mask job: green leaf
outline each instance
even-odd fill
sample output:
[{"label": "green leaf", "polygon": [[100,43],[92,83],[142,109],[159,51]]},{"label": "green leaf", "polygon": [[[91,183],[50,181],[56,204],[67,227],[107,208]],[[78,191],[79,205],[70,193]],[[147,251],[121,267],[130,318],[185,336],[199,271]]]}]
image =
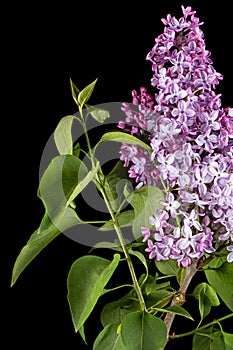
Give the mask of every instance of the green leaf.
[{"label": "green leaf", "polygon": [[46,210],[51,219],[54,219],[55,216],[60,214],[74,198],[74,192],[76,196],[78,193],[77,188],[80,182],[84,180],[88,173],[86,166],[76,157],[72,155],[61,155],[54,158],[53,159],[44,173],[41,179],[39,186],[38,195],[43,202]]},{"label": "green leaf", "polygon": [[[144,286],[144,292],[147,296],[148,295],[162,289],[166,289],[170,288],[170,281],[165,282],[161,283],[157,283],[157,277],[153,277],[149,275],[146,282]],[[143,275],[142,278],[144,279]],[[140,279],[139,280],[140,282]]]},{"label": "green leaf", "polygon": [[114,250],[120,252],[124,251],[123,250],[120,244],[120,242],[116,241],[114,242],[116,243],[105,241],[101,241],[103,242],[99,242],[93,245],[89,252],[89,253],[93,251],[95,249],[104,248],[105,250],[105,248]]},{"label": "green leaf", "polygon": [[198,349],[205,350],[233,350],[233,334],[227,333],[221,330],[221,331],[217,330],[211,326],[211,327],[207,329],[203,329],[199,331],[194,335],[192,345],[192,350],[200,350]]},{"label": "green leaf", "polygon": [[161,308],[156,308],[155,306],[154,310],[156,310],[162,312],[173,314],[185,317],[193,321],[194,321],[193,317],[191,315],[187,310],[180,306],[174,306],[176,305],[165,308],[167,309]]},{"label": "green leaf", "polygon": [[97,162],[95,167],[88,172],[88,170],[82,161],[73,155],[65,155],[55,157],[50,164],[43,175],[39,187],[39,196],[43,202],[46,209],[51,219],[55,220],[55,216],[60,215],[60,212],[66,208],[93,179],[99,168],[99,162]]},{"label": "green leaf", "polygon": [[133,225],[134,217],[134,210],[130,209],[132,210],[129,210],[123,211],[116,216],[117,218],[118,223],[120,227],[128,227]]},{"label": "green leaf", "polygon": [[166,312],[170,312],[175,314],[178,315],[185,317],[193,321],[194,321],[193,317],[191,315],[187,310],[180,306],[170,306],[166,308]]},{"label": "green leaf", "polygon": [[233,263],[230,263],[226,262],[219,268],[215,270],[211,270],[211,269],[204,270],[205,272],[206,277],[209,283],[217,293],[219,296],[230,310],[233,311]]},{"label": "green leaf", "polygon": [[209,300],[211,305],[214,306],[218,306],[220,303],[219,299],[214,289],[208,284],[204,282],[203,282],[199,284],[195,287],[193,294],[197,299],[199,295],[201,290],[203,290],[206,296]]},{"label": "green leaf", "polygon": [[[194,334],[192,342],[192,350],[210,350],[210,345],[212,337],[212,335],[214,332],[214,330],[212,326],[210,328],[199,331],[197,329],[197,333]],[[217,349],[220,350],[222,349]]]},{"label": "green leaf", "polygon": [[108,110],[103,109],[95,107],[89,106],[88,107],[88,111],[95,120],[100,123],[104,123],[104,121],[110,118],[110,114]]},{"label": "green leaf", "polygon": [[155,264],[157,268],[161,273],[165,275],[176,276],[180,268],[179,267],[176,260],[168,259],[170,260],[159,261],[155,261]]},{"label": "green leaf", "polygon": [[81,161],[76,157],[72,155],[60,155],[53,159],[44,173],[39,184],[38,195],[45,207],[45,214],[38,229],[34,232],[27,243],[22,249],[17,258],[13,269],[11,285],[15,283],[19,276],[29,263],[55,238],[62,232],[73,226],[83,223],[73,209],[69,206],[78,194],[88,183],[94,175],[95,169],[88,173],[87,169]]},{"label": "green leaf", "polygon": [[79,158],[80,152],[81,150],[80,143],[76,143],[73,148],[73,154],[77,157]]},{"label": "green leaf", "polygon": [[74,210],[70,208],[66,208],[56,221],[56,227],[51,221],[46,212],[41,222],[40,229],[36,230],[31,236],[27,243],[22,249],[19,254],[15,262],[13,269],[12,275],[11,286],[13,286],[20,275],[23,271],[36,256],[54,239],[62,232],[69,228],[78,224],[83,223],[78,217]]},{"label": "green leaf", "polygon": [[179,267],[176,277],[177,281],[179,284],[180,285],[181,285],[185,277],[186,273],[186,268],[185,268],[181,266],[182,267]]},{"label": "green leaf", "polygon": [[154,215],[155,210],[164,207],[157,201],[164,200],[164,195],[162,191],[154,186],[142,186],[141,188],[137,189],[131,193],[128,197],[128,201],[132,206],[134,208],[135,216],[133,223],[133,233],[136,238],[141,237],[141,227],[146,226],[150,226],[149,217]]},{"label": "green leaf", "polygon": [[113,350],[127,350],[127,349],[123,344],[120,331],[119,330],[119,323],[114,323],[112,324],[108,324],[99,334],[96,339],[94,343],[93,350],[108,350],[106,349]]},{"label": "green leaf", "polygon": [[208,315],[211,309],[211,306],[218,306],[220,303],[217,295],[215,291],[211,286],[204,282],[199,284],[198,284],[195,288],[192,294],[196,299],[198,299],[199,304],[199,308],[201,319],[202,320]]},{"label": "green leaf", "polygon": [[96,256],[83,256],[75,261],[72,265],[68,275],[67,285],[68,289],[68,299],[73,323],[76,332],[82,327],[94,308],[99,298],[102,294],[106,285],[110,279],[118,265],[120,258],[120,254],[115,254],[112,262],[106,259]]},{"label": "green leaf", "polygon": [[120,159],[113,168],[110,173],[105,176],[104,177],[104,188],[105,192],[113,210],[116,211],[122,202],[124,198],[123,190],[125,186],[125,182],[127,181],[128,183],[128,172],[127,168],[123,166],[123,163]]},{"label": "green leaf", "polygon": [[157,290],[153,292],[152,291],[149,295],[145,296],[146,301],[146,305],[149,307],[155,307],[162,308],[169,304],[172,299],[175,293],[165,289],[160,289],[162,290]]},{"label": "green leaf", "polygon": [[146,279],[148,275],[148,267],[147,262],[145,257],[141,252],[137,251],[135,251],[131,248],[130,247],[129,252],[130,254],[136,256],[141,262],[144,266],[146,270]]},{"label": "green leaf", "polygon": [[54,132],[54,138],[56,146],[58,150],[61,155],[72,154],[73,152],[73,143],[71,131],[74,119],[78,119],[74,116],[66,116],[61,119],[56,128]]},{"label": "green leaf", "polygon": [[200,291],[199,298],[199,308],[201,319],[201,321],[208,315],[211,309],[211,304],[208,298],[207,296],[206,298],[205,292],[202,288]]},{"label": "green leaf", "polygon": [[124,187],[123,190],[123,194],[126,199],[133,190],[133,188],[131,184],[132,183],[126,182]]},{"label": "green leaf", "polygon": [[95,165],[88,173],[84,178],[80,178],[79,181],[76,186],[70,194],[70,196],[67,201],[67,204],[71,204],[72,201],[77,197],[79,193],[81,193],[84,188],[94,179],[99,169],[99,161],[97,161]]},{"label": "green leaf", "polygon": [[138,311],[136,312],[132,312],[125,316],[122,322],[122,327],[121,331],[122,339],[123,343],[128,350],[163,350],[166,342],[167,336],[167,328],[165,324],[161,319],[151,315],[145,312]]},{"label": "green leaf", "polygon": [[97,79],[96,78],[93,82],[88,85],[82,90],[79,92],[78,97],[78,103],[80,107],[81,109],[85,103],[86,104],[91,96],[94,89],[95,85],[97,81]]},{"label": "green leaf", "polygon": [[79,332],[79,333],[84,341],[86,345],[87,345],[85,333],[84,328],[84,324],[80,327]]},{"label": "green leaf", "polygon": [[177,282],[181,285],[186,273],[186,269],[182,267],[179,267],[176,260],[170,259],[169,260],[159,261],[155,261],[155,264],[158,270],[163,274],[167,276],[176,276]]},{"label": "green leaf", "polygon": [[137,311],[140,310],[140,305],[138,301],[134,300],[131,299],[129,294],[118,300],[107,303],[104,307],[101,313],[101,317],[100,317],[102,325],[105,327],[107,324],[116,323],[121,323],[124,317],[129,313],[133,311]]},{"label": "green leaf", "polygon": [[70,81],[72,96],[76,104],[78,105],[78,96],[80,92],[80,91],[77,87],[72,81],[70,77]]},{"label": "green leaf", "polygon": [[[69,205],[73,208],[74,206],[73,201],[78,194],[78,190],[82,189],[87,177],[90,176],[86,167],[78,158],[72,155],[62,155],[54,158],[45,171],[42,177],[39,185],[38,194],[44,205],[46,214],[61,233],[63,230],[63,225],[64,219],[63,215],[66,211]],[[39,228],[38,233],[42,230],[44,230],[44,222],[43,219]],[[82,222],[75,213],[76,220],[77,224]]]},{"label": "green leaf", "polygon": [[233,350],[233,334],[228,333],[224,332],[222,332],[225,345],[226,349],[227,350]]},{"label": "green leaf", "polygon": [[[117,215],[116,216],[118,221],[118,225],[122,228],[125,227],[132,226],[134,218],[134,210],[128,210],[123,212],[122,212]],[[113,222],[110,220],[104,224],[98,229],[101,231],[109,231],[114,230]]]},{"label": "green leaf", "polygon": [[223,265],[227,260],[227,254],[228,252],[226,248],[224,248],[221,252],[223,255],[225,251],[225,255],[220,256],[216,257],[213,258],[210,262],[205,265],[204,264],[204,269],[217,269]]},{"label": "green leaf", "polygon": [[122,143],[126,143],[127,144],[140,146],[142,148],[150,152],[152,151],[151,146],[142,141],[138,138],[134,136],[123,132],[118,131],[114,131],[112,132],[108,132],[103,135],[100,140],[98,144],[102,142],[111,141]]},{"label": "green leaf", "polygon": [[222,331],[218,331],[212,334],[212,339],[210,345],[210,350],[229,350],[233,348],[231,347],[226,346]]}]

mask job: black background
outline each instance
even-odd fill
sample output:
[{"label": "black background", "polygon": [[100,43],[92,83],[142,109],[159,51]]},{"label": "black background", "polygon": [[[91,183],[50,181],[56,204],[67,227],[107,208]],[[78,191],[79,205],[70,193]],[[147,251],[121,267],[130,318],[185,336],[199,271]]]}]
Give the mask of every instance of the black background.
[{"label": "black background", "polygon": [[[218,89],[222,96],[223,107],[232,105],[232,80],[233,76],[232,61],[232,12],[228,1],[162,1],[149,2],[107,2],[107,4],[100,2],[50,3],[35,2],[25,5],[13,3],[4,9],[2,16],[6,19],[2,29],[2,149],[2,206],[4,210],[2,215],[1,278],[1,332],[0,341],[8,348],[19,348],[30,349],[36,346],[46,348],[51,346],[69,349],[90,349],[94,339],[101,329],[99,314],[107,298],[98,303],[86,326],[88,346],[84,346],[79,334],[75,334],[68,307],[66,281],[67,275],[71,265],[77,258],[87,253],[89,248],[81,245],[61,235],[46,248],[25,270],[14,287],[10,288],[11,271],[17,255],[32,233],[39,225],[44,209],[36,194],[39,178],[39,165],[44,146],[61,118],[78,111],[71,96],[69,81],[70,76],[78,87],[82,88],[98,77],[98,81],[90,103],[95,104],[108,102],[131,101],[131,89],[137,89],[142,85],[150,86],[150,80],[152,76],[151,64],[144,59],[154,44],[154,38],[162,32],[163,26],[160,19],[169,13],[181,17],[181,5],[191,5],[204,25],[202,26],[205,36],[207,49],[211,51],[215,69],[225,76]],[[168,349],[176,347],[190,349],[190,341],[185,338],[168,346]],[[186,320],[180,318],[177,324],[178,332],[186,329]],[[129,276],[121,272],[118,276],[124,280]],[[226,310],[222,309],[213,315],[224,315]],[[230,323],[224,323],[226,331],[230,331]]]}]

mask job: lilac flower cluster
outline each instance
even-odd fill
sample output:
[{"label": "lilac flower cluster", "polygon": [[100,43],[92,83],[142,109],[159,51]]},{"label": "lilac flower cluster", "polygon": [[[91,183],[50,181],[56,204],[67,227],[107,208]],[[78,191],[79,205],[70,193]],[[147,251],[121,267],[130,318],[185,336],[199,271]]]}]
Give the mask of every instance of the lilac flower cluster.
[{"label": "lilac flower cluster", "polygon": [[125,120],[119,122],[118,127],[141,138],[151,146],[151,152],[132,145],[122,144],[120,151],[120,158],[129,169],[129,176],[135,180],[136,188],[146,185],[161,187],[166,195],[166,200],[162,202],[163,208],[158,210],[149,218],[151,227],[142,227],[143,242],[148,242],[147,250],[150,259],[163,260],[176,259],[179,266],[187,267],[193,259],[199,259],[224,247],[229,251],[227,258],[228,262],[233,262],[233,109],[221,107],[221,95],[215,93],[216,87],[224,77],[214,69],[210,53],[206,48],[203,32],[200,28],[202,24],[191,7],[182,7],[183,16],[179,19],[168,14],[166,19],[162,19],[165,31],[155,39],[155,45],[147,56],[147,60],[151,61],[153,74],[151,84],[156,93],[150,94],[145,87],[141,87],[139,94],[134,90],[132,94],[132,104],[122,103],[122,109],[126,116]]}]

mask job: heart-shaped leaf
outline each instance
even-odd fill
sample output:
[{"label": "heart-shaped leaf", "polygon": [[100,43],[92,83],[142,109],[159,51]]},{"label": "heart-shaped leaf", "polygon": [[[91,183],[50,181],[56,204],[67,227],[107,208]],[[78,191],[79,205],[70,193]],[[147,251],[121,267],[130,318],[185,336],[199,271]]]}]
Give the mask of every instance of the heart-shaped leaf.
[{"label": "heart-shaped leaf", "polygon": [[214,289],[226,305],[232,312],[233,310],[233,263],[230,263],[226,262],[217,269],[209,269],[205,270],[205,274],[207,279],[209,283]]},{"label": "heart-shaped leaf", "polygon": [[108,349],[115,350],[127,350],[127,349],[123,344],[120,331],[119,330],[119,323],[116,323],[112,324],[108,324],[99,334],[94,343],[93,350],[104,350]]},{"label": "heart-shaped leaf", "polygon": [[110,279],[118,264],[120,259],[120,254],[115,254],[112,261],[93,255],[83,256],[75,261],[72,265],[68,275],[67,285],[68,287],[68,298],[72,319],[76,333],[82,327],[91,313],[99,298],[102,294],[106,285]]},{"label": "heart-shaped leaf", "polygon": [[154,316],[146,312],[137,311],[129,313],[125,316],[122,322],[122,327],[121,331],[122,339],[123,343],[128,350],[163,350],[167,339],[167,328],[165,324],[161,319]]}]

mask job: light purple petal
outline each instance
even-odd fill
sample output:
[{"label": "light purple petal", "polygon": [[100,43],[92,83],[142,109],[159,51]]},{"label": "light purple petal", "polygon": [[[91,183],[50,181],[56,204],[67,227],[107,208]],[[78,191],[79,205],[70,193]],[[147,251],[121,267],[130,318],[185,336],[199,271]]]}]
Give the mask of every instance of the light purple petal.
[{"label": "light purple petal", "polygon": [[233,262],[233,252],[230,252],[227,257],[227,261],[230,263]]},{"label": "light purple petal", "polygon": [[184,225],[182,228],[182,234],[187,238],[191,238],[192,236],[192,232],[191,228],[187,225]]},{"label": "light purple petal", "polygon": [[201,225],[198,221],[194,221],[193,224],[196,229],[200,231],[204,230],[203,229]]},{"label": "light purple petal", "polygon": [[204,196],[207,192],[207,186],[205,184],[201,183],[198,188],[199,191],[201,196]]},{"label": "light purple petal", "polygon": [[173,83],[172,85],[171,83],[170,90],[171,94],[173,94],[177,95],[179,91],[179,85],[175,83]]},{"label": "light purple petal", "polygon": [[181,90],[178,95],[179,99],[182,99],[186,97],[188,93],[186,92],[188,91],[182,90]]},{"label": "light purple petal", "polygon": [[212,134],[212,135],[209,136],[210,143],[211,142],[215,143],[219,140],[218,139],[217,135]]},{"label": "light purple petal", "polygon": [[202,146],[204,143],[204,139],[203,135],[199,135],[196,139],[196,143],[200,146]]},{"label": "light purple petal", "polygon": [[182,251],[183,250],[189,247],[189,243],[187,239],[183,238],[181,238],[177,243],[178,249],[179,247]]},{"label": "light purple petal", "polygon": [[190,177],[186,174],[183,174],[183,175],[179,177],[177,181],[180,187],[184,188],[184,187],[188,185],[190,181]]},{"label": "light purple petal", "polygon": [[195,115],[195,111],[191,109],[187,109],[186,112],[187,117],[190,118],[188,117],[193,117]]}]

